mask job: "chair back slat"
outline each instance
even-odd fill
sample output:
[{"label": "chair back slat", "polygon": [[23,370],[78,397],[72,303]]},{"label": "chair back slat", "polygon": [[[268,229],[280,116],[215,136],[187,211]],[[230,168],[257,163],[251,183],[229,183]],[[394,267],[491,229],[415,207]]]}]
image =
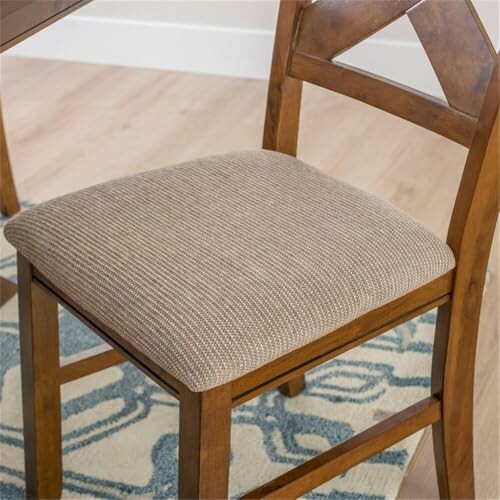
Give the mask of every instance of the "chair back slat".
[{"label": "chair back slat", "polygon": [[326,60],[330,60],[373,34],[405,14],[408,9],[421,0],[319,0],[304,9],[297,38],[296,51]]},{"label": "chair back slat", "polygon": [[353,98],[412,122],[461,144],[468,147],[471,143],[476,125],[476,118],[451,108],[443,101],[383,78],[341,63],[332,63],[299,53],[292,55],[289,71],[290,76],[300,79],[304,79],[308,82]]},{"label": "chair back slat", "polygon": [[[474,8],[469,0],[319,0],[313,3],[302,4],[302,9],[296,20],[296,31],[293,45],[289,51],[287,75],[297,80],[313,83],[362,101],[426,128],[468,147],[472,142],[474,131],[495,62],[496,54]],[[445,94],[447,102],[380,77],[339,63],[332,59],[404,15],[408,15],[427,54]]]},{"label": "chair back slat", "polygon": [[460,0],[449,1],[435,0],[423,0],[407,13],[428,56],[448,101],[449,105],[453,108],[476,117],[478,117],[495,62],[495,53],[481,23],[472,6],[468,1]]}]

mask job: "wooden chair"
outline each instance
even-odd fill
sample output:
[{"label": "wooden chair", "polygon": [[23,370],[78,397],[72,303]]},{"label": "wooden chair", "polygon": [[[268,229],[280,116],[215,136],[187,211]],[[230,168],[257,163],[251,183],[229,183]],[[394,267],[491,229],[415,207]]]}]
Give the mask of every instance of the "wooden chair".
[{"label": "wooden chair", "polygon": [[[430,396],[247,494],[247,498],[299,496],[423,428],[432,424],[440,496],[444,498],[474,498],[473,445],[473,379],[479,315],[487,262],[497,218],[499,177],[498,144],[498,58],[469,0],[329,0],[316,1],[283,0],[280,7],[269,89],[263,148],[287,154],[263,153],[221,156],[100,186],[56,200],[22,213],[6,226],[6,237],[18,248],[20,321],[27,494],[34,497],[57,497],[62,489],[60,385],[128,359],[180,400],[179,491],[180,498],[222,498],[228,496],[231,409],[277,386],[290,396],[303,388],[305,372],[426,311],[438,307]],[[231,365],[231,356],[244,356],[233,338],[219,343],[218,362],[204,373],[212,382],[203,383],[198,362],[166,363],[156,356],[171,356],[172,349],[193,357],[206,348],[201,342],[193,348],[168,336],[160,325],[173,319],[162,307],[157,308],[158,342],[151,348],[142,343],[148,327],[138,335],[116,328],[130,310],[124,306],[133,268],[126,255],[134,256],[132,239],[145,237],[149,216],[161,221],[175,211],[176,187],[187,197],[204,196],[185,187],[192,184],[201,190],[215,189],[233,175],[239,179],[216,204],[209,195],[203,210],[191,203],[182,213],[193,231],[199,219],[222,211],[231,223],[240,215],[225,212],[226,206],[252,190],[251,171],[275,183],[280,202],[265,198],[269,224],[290,215],[279,212],[294,206],[293,190],[300,190],[296,202],[307,212],[309,195],[324,216],[325,232],[336,211],[328,211],[333,201],[327,196],[317,200],[311,185],[370,205],[365,217],[380,209],[403,225],[410,224],[403,216],[358,192],[341,186],[291,157],[296,155],[302,81],[337,91],[415,123],[470,148],[452,216],[446,245],[435,240],[418,226],[411,226],[416,235],[425,235],[433,249],[440,252],[442,266],[432,279],[366,311],[327,333],[323,332],[300,346],[284,348],[271,330],[269,335],[278,345],[264,345],[262,355],[275,348],[283,354],[251,368]],[[414,26],[441,83],[448,103],[351,67],[330,60],[406,13]],[[57,329],[57,303],[61,304],[100,335],[112,348],[89,351],[60,366]],[[93,222],[113,204],[128,206],[128,194],[139,197],[131,217],[139,234],[131,238],[119,233],[108,219],[98,231]],[[135,295],[149,282],[151,298],[142,305],[150,312],[178,278],[160,278],[161,268],[145,278],[136,274]],[[222,250],[215,264],[196,253],[198,243],[173,256],[168,245],[161,246],[161,258],[190,259],[193,254],[202,259],[201,276],[211,265],[224,267],[214,280],[222,280],[232,265]],[[318,301],[343,300],[339,281],[318,295]],[[158,230],[148,241],[145,251],[153,263],[158,256],[157,239],[165,238]],[[211,233],[198,244],[204,249],[224,229],[215,218]],[[159,216],[148,202],[158,183],[163,183],[155,202],[167,206]],[[124,271],[98,253],[108,244]],[[212,381],[223,363],[240,374],[223,373],[224,384]],[[99,273],[86,264],[85,245],[91,246]],[[217,337],[217,316],[208,316],[205,330]],[[329,274],[328,255],[322,246],[318,258]],[[419,270],[431,256],[425,251],[413,265]],[[200,293],[206,282],[197,282],[195,272],[192,294]],[[185,300],[182,282],[177,294],[169,295],[169,300]],[[243,314],[239,320],[256,335],[260,334]],[[220,312],[226,319],[233,304],[229,298]],[[187,238],[172,227],[168,238]],[[311,313],[298,307],[298,323]],[[263,283],[261,291],[280,298],[280,291],[269,291]],[[316,234],[298,235],[304,245]],[[203,340],[205,326],[191,335]],[[135,322],[141,312],[136,308],[128,321]],[[100,292],[110,286],[120,297]],[[185,279],[190,270],[185,265],[178,279]],[[248,258],[256,258],[250,250],[238,248]],[[248,303],[260,296],[248,290]],[[294,178],[287,188],[283,172]],[[234,223],[232,229],[237,238],[242,229]],[[284,300],[274,313],[289,308]],[[280,266],[279,256],[289,248],[275,248]],[[290,260],[287,272],[292,276],[295,269]],[[118,313],[107,304],[115,299]],[[258,184],[264,198],[267,186]],[[193,317],[183,316],[182,321],[195,322]],[[258,200],[251,210],[261,210]],[[357,264],[370,266],[363,258]],[[351,224],[365,224],[362,218]]]}]

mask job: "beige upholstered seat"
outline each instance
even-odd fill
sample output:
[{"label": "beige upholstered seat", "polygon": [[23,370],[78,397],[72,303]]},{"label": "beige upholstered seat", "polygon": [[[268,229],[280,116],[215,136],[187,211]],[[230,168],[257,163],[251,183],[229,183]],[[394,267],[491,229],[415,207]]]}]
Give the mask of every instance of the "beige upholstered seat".
[{"label": "beige upholstered seat", "polygon": [[103,184],[47,202],[26,211],[7,224],[5,231],[6,238],[67,296],[194,391],[203,391],[238,377],[337,328],[367,312],[433,280],[454,267],[454,256],[446,244],[401,211],[374,197],[328,177],[293,157],[261,150],[215,156]]}]

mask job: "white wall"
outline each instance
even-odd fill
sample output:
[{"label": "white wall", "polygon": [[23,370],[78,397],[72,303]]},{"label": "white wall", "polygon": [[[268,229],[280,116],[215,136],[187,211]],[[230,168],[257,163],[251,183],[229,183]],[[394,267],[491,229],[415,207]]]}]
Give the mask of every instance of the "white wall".
[{"label": "white wall", "polygon": [[278,0],[94,0],[85,9],[85,15],[101,18],[112,18],[139,21],[137,20],[193,25],[216,26],[236,28],[274,31]]},{"label": "white wall", "polygon": [[[65,60],[211,73],[254,78],[268,78],[278,0],[94,0],[90,4],[8,51],[15,55],[60,59]],[[442,92],[428,60],[409,21],[405,16],[361,44],[342,55],[339,59],[441,97]],[[498,50],[500,0],[472,0]]]}]

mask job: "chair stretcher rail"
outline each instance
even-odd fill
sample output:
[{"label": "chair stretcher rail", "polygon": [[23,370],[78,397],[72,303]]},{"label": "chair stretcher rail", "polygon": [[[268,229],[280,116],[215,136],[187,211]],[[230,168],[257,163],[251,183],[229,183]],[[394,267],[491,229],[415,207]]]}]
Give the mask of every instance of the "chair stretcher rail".
[{"label": "chair stretcher rail", "polygon": [[94,373],[116,365],[126,361],[125,357],[108,345],[101,345],[69,357],[65,359],[60,368],[59,377],[59,382],[61,385],[77,379]]},{"label": "chair stretcher rail", "polygon": [[243,498],[296,498],[362,462],[373,455],[395,444],[403,439],[435,422],[439,421],[441,417],[441,403],[437,397],[428,397],[382,421],[342,443],[278,477],[262,486],[246,494]]}]

